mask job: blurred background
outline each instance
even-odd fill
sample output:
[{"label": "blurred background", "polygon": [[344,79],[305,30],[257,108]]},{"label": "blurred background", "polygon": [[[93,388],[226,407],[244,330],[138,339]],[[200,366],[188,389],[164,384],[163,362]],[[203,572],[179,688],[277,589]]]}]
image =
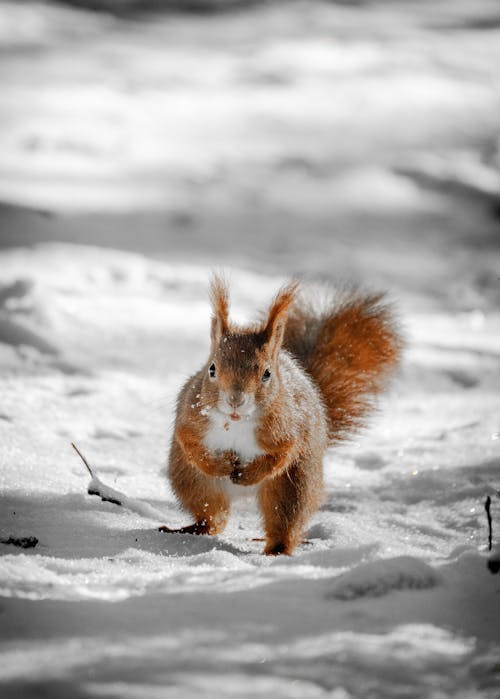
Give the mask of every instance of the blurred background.
[{"label": "blurred background", "polygon": [[500,6],[497,0],[267,0],[81,0],[63,2],[1,1],[0,6],[0,240],[2,247],[57,240],[134,250],[170,261],[250,268],[270,273],[345,276],[368,284],[388,286],[417,306],[445,306],[452,310],[486,309],[500,301],[498,253],[500,245]]}]

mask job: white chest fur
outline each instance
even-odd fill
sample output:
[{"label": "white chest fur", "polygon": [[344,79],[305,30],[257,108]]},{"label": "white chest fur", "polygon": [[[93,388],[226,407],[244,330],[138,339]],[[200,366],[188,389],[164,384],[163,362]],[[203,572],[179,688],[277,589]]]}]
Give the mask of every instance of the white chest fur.
[{"label": "white chest fur", "polygon": [[256,425],[256,421],[255,417],[243,418],[238,421],[234,421],[220,413],[218,410],[212,410],[209,414],[209,428],[206,432],[204,442],[207,449],[212,452],[218,451],[233,450],[239,455],[243,464],[248,463],[255,457],[264,453],[257,443],[255,435]]}]

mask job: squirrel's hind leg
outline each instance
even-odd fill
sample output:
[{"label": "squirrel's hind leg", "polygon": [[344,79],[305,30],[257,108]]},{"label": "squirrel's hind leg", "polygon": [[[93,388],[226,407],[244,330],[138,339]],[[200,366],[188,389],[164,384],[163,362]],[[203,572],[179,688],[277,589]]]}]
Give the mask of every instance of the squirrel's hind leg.
[{"label": "squirrel's hind leg", "polygon": [[178,528],[171,528],[166,525],[159,527],[159,531],[166,533],[179,533],[199,535],[215,535],[223,531],[227,523],[229,516],[229,502],[224,498],[217,500],[205,497],[196,502],[183,503],[186,508],[191,511],[194,516],[196,521],[192,524]]},{"label": "squirrel's hind leg", "polygon": [[284,472],[273,478],[266,479],[262,484],[259,490],[259,504],[263,516],[266,535],[264,553],[268,555],[291,555],[296,546],[302,542],[304,528],[311,515],[316,511],[320,504],[323,490],[322,486],[321,465],[320,463],[316,480],[311,472],[314,468],[312,464],[307,464],[309,474],[299,465],[293,465]]},{"label": "squirrel's hind leg", "polygon": [[195,520],[193,524],[176,529],[165,527],[159,529],[169,534],[174,532],[201,535],[215,535],[223,531],[229,518],[230,510],[230,501],[222,485],[222,479],[207,476],[193,466],[179,459],[172,469],[172,461],[169,471],[171,483],[176,496],[182,507],[193,515]]}]

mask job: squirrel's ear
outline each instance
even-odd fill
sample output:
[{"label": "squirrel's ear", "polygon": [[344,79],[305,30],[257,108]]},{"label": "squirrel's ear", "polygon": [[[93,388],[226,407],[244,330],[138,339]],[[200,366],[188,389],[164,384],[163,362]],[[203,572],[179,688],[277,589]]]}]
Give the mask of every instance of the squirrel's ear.
[{"label": "squirrel's ear", "polygon": [[273,358],[281,346],[287,321],[289,308],[293,301],[300,282],[295,280],[280,289],[275,298],[270,308],[267,322],[263,332],[266,338],[266,342]]},{"label": "squirrel's ear", "polygon": [[209,294],[212,310],[211,338],[214,345],[219,343],[223,335],[229,331],[229,293],[227,284],[222,276],[215,274],[211,278]]}]

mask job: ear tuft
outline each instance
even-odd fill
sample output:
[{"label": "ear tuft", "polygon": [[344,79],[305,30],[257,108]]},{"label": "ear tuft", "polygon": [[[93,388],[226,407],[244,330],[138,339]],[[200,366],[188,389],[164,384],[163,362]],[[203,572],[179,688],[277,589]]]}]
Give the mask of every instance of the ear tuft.
[{"label": "ear tuft", "polygon": [[227,282],[221,274],[214,273],[210,281],[209,296],[212,307],[212,325],[211,334],[213,343],[217,344],[223,335],[227,333],[229,329],[229,291]]},{"label": "ear tuft", "polygon": [[264,331],[266,338],[266,342],[269,344],[273,357],[279,349],[282,343],[289,309],[294,299],[299,286],[299,280],[294,280],[281,288],[278,292],[270,308],[267,322]]}]

